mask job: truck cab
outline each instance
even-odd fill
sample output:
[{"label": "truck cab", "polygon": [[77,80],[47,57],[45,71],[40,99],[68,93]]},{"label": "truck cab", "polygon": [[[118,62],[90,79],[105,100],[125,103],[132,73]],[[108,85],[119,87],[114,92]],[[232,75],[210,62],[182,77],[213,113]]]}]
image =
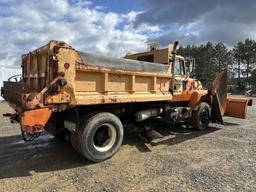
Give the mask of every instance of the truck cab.
[{"label": "truck cab", "polygon": [[[188,98],[186,96],[189,90],[195,89],[198,90],[203,90],[203,88],[200,81],[193,79],[190,78],[189,75],[192,71],[193,67],[193,64],[189,59],[187,63],[187,61],[183,56],[175,54],[175,57],[173,57],[173,52],[174,46],[173,44],[169,44],[168,48],[158,49],[158,45],[156,43],[152,43],[150,46],[150,50],[146,52],[138,53],[133,54],[129,53],[126,54],[125,59],[129,59],[149,62],[162,64],[169,65],[168,73],[172,76],[172,69],[174,69],[174,76],[173,81],[170,85],[170,91],[171,89],[173,95],[173,99],[178,101],[183,100],[187,100]],[[203,94],[206,94],[205,90]]]},{"label": "truck cab", "polygon": [[144,61],[162,64],[169,65],[167,73],[171,76],[169,87],[169,89],[172,94],[172,103],[177,103],[188,102],[187,106],[196,112],[198,109],[198,103],[204,101],[212,104],[212,119],[218,122],[223,123],[223,117],[224,115],[232,117],[241,118],[245,118],[246,114],[246,109],[248,105],[252,105],[252,100],[245,98],[238,98],[230,96],[227,96],[227,71],[225,70],[218,74],[216,76],[211,85],[208,89],[204,89],[200,81],[196,79],[190,77],[190,75],[193,71],[195,66],[195,59],[191,58],[186,59],[182,56],[176,54],[176,50],[178,50],[178,41],[173,44],[169,44],[168,48],[158,49],[157,43],[152,43],[150,46],[150,50],[146,52],[132,54],[128,53],[124,58],[133,60]]}]

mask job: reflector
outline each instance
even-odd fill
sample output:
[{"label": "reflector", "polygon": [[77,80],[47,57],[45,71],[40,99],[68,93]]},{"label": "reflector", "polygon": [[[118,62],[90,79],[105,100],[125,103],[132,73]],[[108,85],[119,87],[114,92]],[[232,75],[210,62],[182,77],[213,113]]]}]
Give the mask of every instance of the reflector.
[{"label": "reflector", "polygon": [[70,65],[69,63],[65,63],[64,65],[65,69],[67,69],[71,66]]}]

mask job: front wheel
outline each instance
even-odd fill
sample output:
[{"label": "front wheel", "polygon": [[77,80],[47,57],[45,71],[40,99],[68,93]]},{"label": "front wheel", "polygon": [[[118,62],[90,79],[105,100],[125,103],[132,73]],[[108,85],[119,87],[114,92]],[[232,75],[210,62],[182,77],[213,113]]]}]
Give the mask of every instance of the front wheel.
[{"label": "front wheel", "polygon": [[113,114],[106,112],[102,112],[94,115],[90,117],[82,124],[77,133],[77,137],[70,139],[77,139],[75,149],[86,158],[91,161],[95,162],[99,162],[107,159],[113,156],[117,152],[121,145],[123,140],[123,127],[121,122],[118,117]]},{"label": "front wheel", "polygon": [[204,102],[201,102],[198,107],[198,109],[197,111],[193,111],[191,119],[191,123],[193,128],[203,131],[203,130],[207,129],[210,122],[211,116],[211,109],[208,103]]}]

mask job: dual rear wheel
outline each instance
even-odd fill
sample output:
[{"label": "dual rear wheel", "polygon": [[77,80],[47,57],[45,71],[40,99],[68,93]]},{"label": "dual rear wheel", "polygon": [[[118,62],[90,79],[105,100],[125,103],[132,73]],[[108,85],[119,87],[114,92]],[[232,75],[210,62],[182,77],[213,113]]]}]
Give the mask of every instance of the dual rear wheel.
[{"label": "dual rear wheel", "polygon": [[106,112],[101,113],[93,114],[86,117],[82,122],[77,132],[71,132],[71,142],[75,150],[89,160],[95,162],[99,162],[107,159],[113,156],[117,152],[121,145],[123,140],[123,126],[121,122],[118,117],[113,114]]}]

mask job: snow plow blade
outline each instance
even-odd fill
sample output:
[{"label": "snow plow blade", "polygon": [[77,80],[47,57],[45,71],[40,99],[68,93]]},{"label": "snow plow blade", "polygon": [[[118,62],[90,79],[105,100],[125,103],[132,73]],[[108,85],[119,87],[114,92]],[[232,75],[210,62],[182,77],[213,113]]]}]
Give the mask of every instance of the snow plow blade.
[{"label": "snow plow blade", "polygon": [[227,99],[227,101],[225,113],[224,115],[226,116],[238,118],[242,118],[245,119],[246,117],[247,110],[247,106],[252,106],[252,99],[250,98],[244,98],[240,97],[228,96]]},{"label": "snow plow blade", "polygon": [[223,116],[226,116],[238,118],[246,118],[247,106],[251,106],[252,104],[252,99],[250,98],[243,97],[227,96],[227,70],[224,70],[217,74],[211,85],[210,90],[209,88],[209,93],[212,97],[212,102],[213,108],[216,113],[217,118],[219,122],[223,124]]}]

